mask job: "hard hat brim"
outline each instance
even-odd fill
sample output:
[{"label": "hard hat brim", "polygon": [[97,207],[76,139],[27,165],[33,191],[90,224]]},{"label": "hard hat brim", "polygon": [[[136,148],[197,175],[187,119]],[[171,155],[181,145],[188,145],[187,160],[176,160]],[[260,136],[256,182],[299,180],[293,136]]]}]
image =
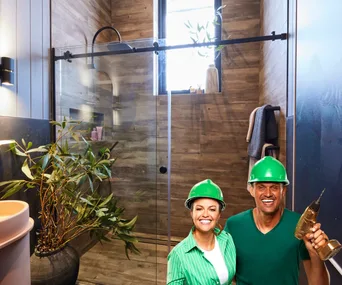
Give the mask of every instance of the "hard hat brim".
[{"label": "hard hat brim", "polygon": [[184,204],[187,209],[191,210],[191,204],[197,199],[205,198],[214,200],[218,202],[221,206],[221,210],[224,210],[226,206],[226,203],[223,201],[221,201],[217,199],[211,197],[207,197],[203,196],[204,197],[199,197],[189,198],[186,200]]}]

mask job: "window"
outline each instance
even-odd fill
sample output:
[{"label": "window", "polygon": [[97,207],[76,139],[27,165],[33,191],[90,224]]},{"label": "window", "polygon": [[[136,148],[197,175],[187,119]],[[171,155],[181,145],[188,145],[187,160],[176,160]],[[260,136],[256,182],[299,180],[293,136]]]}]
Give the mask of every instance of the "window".
[{"label": "window", "polygon": [[[221,0],[159,0],[159,8],[158,29],[159,39],[165,39],[165,45],[193,44],[195,39],[198,42],[221,40],[221,25],[213,25],[212,23],[215,18],[215,13],[221,4]],[[215,64],[219,71],[219,78],[221,78],[221,57],[216,54],[214,47],[203,47],[199,48],[188,48],[171,50],[165,51],[165,58],[159,57],[159,94],[164,94],[168,91],[175,93],[189,93],[190,87],[204,89],[206,70],[210,64]],[[202,26],[206,29],[197,28]]]}]

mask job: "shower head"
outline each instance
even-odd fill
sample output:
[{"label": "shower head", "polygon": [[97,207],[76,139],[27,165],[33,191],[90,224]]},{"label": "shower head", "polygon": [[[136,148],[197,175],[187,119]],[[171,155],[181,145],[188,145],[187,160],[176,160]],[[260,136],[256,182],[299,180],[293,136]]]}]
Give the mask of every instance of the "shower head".
[{"label": "shower head", "polygon": [[132,50],[132,47],[126,43],[120,42],[112,42],[108,44],[107,47],[109,51],[119,51],[128,50]]},{"label": "shower head", "polygon": [[95,34],[92,41],[92,48],[91,53],[92,51],[91,60],[91,64],[89,65],[89,69],[95,69],[94,60],[94,55],[93,57],[94,50],[94,46],[96,38],[99,34],[101,32],[106,29],[110,29],[114,31],[118,37],[119,42],[112,42],[107,45],[109,46],[107,46],[110,51],[117,51],[128,50],[132,50],[132,47],[125,43],[122,43],[122,39],[120,34],[118,30],[111,26],[107,26],[100,28]]}]

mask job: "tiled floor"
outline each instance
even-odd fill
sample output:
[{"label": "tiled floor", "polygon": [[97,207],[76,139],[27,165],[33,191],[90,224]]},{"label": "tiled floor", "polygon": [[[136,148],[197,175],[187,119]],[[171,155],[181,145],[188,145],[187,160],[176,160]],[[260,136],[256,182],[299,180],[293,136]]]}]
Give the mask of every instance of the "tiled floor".
[{"label": "tiled floor", "polygon": [[166,244],[165,239],[156,241],[146,238],[139,238],[139,242],[138,247],[141,252],[141,255],[130,255],[130,260],[126,258],[123,241],[115,240],[108,242],[98,243],[81,257],[80,270],[77,285],[110,285],[114,284],[135,285],[148,285],[152,284],[165,285],[166,281],[166,273],[168,248]]}]

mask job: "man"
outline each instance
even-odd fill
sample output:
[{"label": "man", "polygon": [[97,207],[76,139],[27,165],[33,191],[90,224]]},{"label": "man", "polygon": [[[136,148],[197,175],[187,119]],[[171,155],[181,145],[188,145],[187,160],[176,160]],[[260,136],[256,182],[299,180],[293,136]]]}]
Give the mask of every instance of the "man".
[{"label": "man", "polygon": [[286,187],[289,183],[284,166],[277,160],[270,156],[266,156],[255,164],[252,170],[248,181],[251,185],[250,192],[255,201],[256,207],[231,217],[226,222],[225,230],[231,234],[235,243],[237,256],[236,273],[236,279],[237,285],[293,285],[298,284],[299,268],[299,261],[303,260],[305,271],[310,285],[316,284],[323,285],[329,284],[329,275],[324,263],[320,259],[315,249],[325,245],[328,239],[318,223],[313,226],[312,233],[307,234],[303,240],[296,239],[294,235],[296,225],[300,217],[298,213],[292,212],[284,208],[284,203]]}]

